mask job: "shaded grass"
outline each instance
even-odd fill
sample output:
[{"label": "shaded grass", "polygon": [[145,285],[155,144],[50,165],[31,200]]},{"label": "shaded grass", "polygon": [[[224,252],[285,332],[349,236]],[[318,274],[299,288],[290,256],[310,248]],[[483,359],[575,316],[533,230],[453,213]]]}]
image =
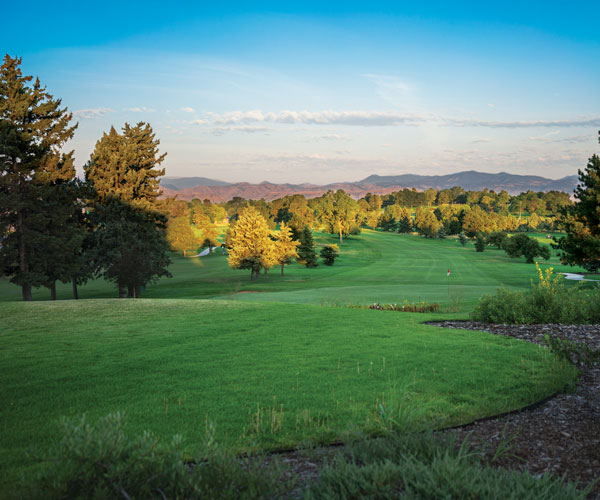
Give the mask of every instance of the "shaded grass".
[{"label": "shaded grass", "polygon": [[48,446],[58,417],[86,414],[93,420],[117,410],[125,410],[130,432],[140,433],[147,428],[163,439],[181,433],[190,448],[204,436],[207,424],[216,425],[216,439],[238,451],[285,448],[307,440],[322,442],[334,441],[344,430],[355,426],[371,433],[381,428],[379,404],[384,401],[391,417],[402,414],[402,405],[427,408],[423,417],[436,426],[457,424],[521,407],[563,389],[576,375],[574,368],[551,357],[545,349],[512,339],[472,331],[449,331],[419,323],[435,316],[278,303],[250,303],[220,300],[114,300],[0,304],[0,313],[4,319],[0,337],[0,468],[4,482],[11,482],[28,468],[24,452],[31,446]]}]

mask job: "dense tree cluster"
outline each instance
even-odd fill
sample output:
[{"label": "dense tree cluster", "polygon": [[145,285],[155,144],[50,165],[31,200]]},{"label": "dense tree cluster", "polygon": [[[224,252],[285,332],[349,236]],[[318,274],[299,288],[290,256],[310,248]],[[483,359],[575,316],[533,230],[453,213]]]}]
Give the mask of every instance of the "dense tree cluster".
[{"label": "dense tree cluster", "polygon": [[113,128],[99,140],[85,169],[86,183],[79,181],[75,176],[72,152],[63,153],[63,146],[74,134],[76,125],[71,125],[72,115],[36,80],[29,76],[23,76],[20,69],[21,60],[6,55],[0,70],[0,265],[3,274],[22,287],[23,300],[32,300],[31,287],[47,286],[50,290],[52,299],[56,298],[55,281],[71,282],[77,299],[77,285],[92,276],[100,275],[118,284],[121,295],[139,296],[140,289],[155,278],[169,275],[167,269],[169,262],[164,231],[166,219],[159,209],[158,178],[165,172],[156,168],[165,157],[158,155],[158,143],[149,125],[141,123],[135,126],[125,125],[121,134]]}]

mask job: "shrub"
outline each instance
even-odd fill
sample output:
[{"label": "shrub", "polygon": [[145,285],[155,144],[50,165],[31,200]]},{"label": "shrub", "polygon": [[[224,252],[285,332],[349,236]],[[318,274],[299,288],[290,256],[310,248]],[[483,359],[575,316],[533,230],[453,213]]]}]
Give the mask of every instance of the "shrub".
[{"label": "shrub", "polygon": [[471,314],[472,320],[493,323],[526,324],[544,323],[583,324],[596,323],[600,322],[600,287],[590,291],[584,290],[581,286],[567,287],[561,275],[553,275],[553,268],[548,268],[544,273],[536,262],[536,267],[538,271],[538,284],[532,283],[530,290],[526,291],[509,291],[503,288],[498,289],[495,295],[486,295],[481,298],[475,309]]},{"label": "shrub", "polygon": [[504,242],[503,247],[507,254],[512,258],[519,258],[517,257],[525,256],[527,263],[533,263],[536,257],[540,256],[546,260],[547,260],[551,257],[550,250],[546,245],[540,245],[538,241],[522,233],[520,233],[508,239]]},{"label": "shrub", "polygon": [[468,240],[467,239],[467,238],[463,232],[461,232],[458,236],[460,242],[462,246],[465,246]]},{"label": "shrub", "polygon": [[215,443],[209,428],[203,448],[190,466],[185,461],[181,437],[175,436],[169,445],[161,445],[155,437],[148,432],[132,439],[123,432],[123,416],[117,413],[110,415],[91,426],[84,417],[72,420],[62,419],[62,437],[51,452],[41,458],[47,465],[37,479],[24,485],[21,498],[55,499],[170,498],[200,499],[271,498],[282,492],[284,485],[281,481],[282,472],[278,463],[268,468],[261,467],[258,461],[240,460]]},{"label": "shrub", "polygon": [[339,255],[339,248],[336,244],[332,244],[326,246],[322,248],[320,252],[320,256],[323,260],[325,265],[332,266],[334,262]]},{"label": "shrub", "polygon": [[475,240],[475,248],[477,252],[483,252],[485,248],[486,244],[486,240],[484,235],[482,233],[478,233]]}]

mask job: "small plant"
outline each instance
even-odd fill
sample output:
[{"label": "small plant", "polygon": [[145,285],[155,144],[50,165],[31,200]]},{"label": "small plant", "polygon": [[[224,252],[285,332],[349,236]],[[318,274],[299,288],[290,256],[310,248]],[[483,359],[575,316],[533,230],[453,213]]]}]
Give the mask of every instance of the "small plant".
[{"label": "small plant", "polygon": [[544,342],[552,352],[560,358],[570,362],[577,366],[592,367],[600,362],[600,351],[594,351],[586,343],[571,341],[547,334],[544,334]]},{"label": "small plant", "polygon": [[192,463],[184,453],[182,437],[176,435],[170,444],[163,445],[149,432],[133,438],[124,433],[123,414],[115,413],[109,415],[95,424],[89,424],[85,417],[71,420],[65,419],[61,421],[61,437],[52,450],[37,459],[47,465],[35,480],[27,479],[20,494],[21,498],[37,499],[90,498],[100,499],[121,498],[225,499],[279,497],[286,487],[282,481],[283,471],[277,461],[269,467],[264,467],[257,460],[239,459],[214,441],[214,427],[207,424],[207,438]]},{"label": "small plant", "polygon": [[[417,312],[421,313],[432,312],[439,312],[439,303],[427,303],[423,301],[419,303],[411,303],[405,302],[401,304],[387,304],[373,303],[365,307],[369,309],[390,311],[409,312]],[[360,308],[366,308],[363,306],[357,306]]]},{"label": "small plant", "polygon": [[320,253],[320,257],[323,259],[323,263],[328,266],[332,266],[339,255],[339,247],[335,244],[330,244],[332,245],[327,245],[321,249]]}]

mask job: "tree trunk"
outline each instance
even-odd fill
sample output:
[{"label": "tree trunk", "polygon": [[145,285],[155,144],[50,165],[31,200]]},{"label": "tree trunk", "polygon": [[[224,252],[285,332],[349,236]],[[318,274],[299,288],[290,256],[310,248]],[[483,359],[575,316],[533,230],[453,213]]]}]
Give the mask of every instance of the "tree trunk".
[{"label": "tree trunk", "polygon": [[72,280],[73,298],[76,300],[78,300],[79,296],[78,298],[77,278],[73,276]]},{"label": "tree trunk", "polygon": [[284,264],[281,264],[281,276],[284,276]]},{"label": "tree trunk", "polygon": [[342,232],[340,229],[339,236],[340,244],[343,244],[342,233]]},{"label": "tree trunk", "polygon": [[141,288],[139,285],[135,285],[137,286],[134,286],[134,298],[140,298],[141,296]]},{"label": "tree trunk", "polygon": [[54,301],[56,300],[56,282],[54,281],[53,280],[49,287],[50,289],[50,299]]},{"label": "tree trunk", "polygon": [[128,294],[128,290],[126,285],[123,285],[119,284],[118,287],[119,298],[127,298]]},{"label": "tree trunk", "polygon": [[266,275],[268,271],[268,268],[265,267],[263,273],[264,274]]},{"label": "tree trunk", "polygon": [[254,268],[251,268],[251,281],[255,280],[254,279]]},{"label": "tree trunk", "polygon": [[184,248],[183,252],[184,258],[188,255],[186,255],[186,251]]},{"label": "tree trunk", "polygon": [[[26,257],[26,253],[24,237],[24,227],[22,214],[19,211],[17,222],[17,229],[19,236],[19,264],[20,270],[23,276],[27,279],[28,269],[28,265]],[[31,284],[27,283],[22,283],[22,295],[24,301],[32,301]]]},{"label": "tree trunk", "polygon": [[134,285],[132,284],[128,284],[127,287],[127,298],[135,298],[135,294]]}]

